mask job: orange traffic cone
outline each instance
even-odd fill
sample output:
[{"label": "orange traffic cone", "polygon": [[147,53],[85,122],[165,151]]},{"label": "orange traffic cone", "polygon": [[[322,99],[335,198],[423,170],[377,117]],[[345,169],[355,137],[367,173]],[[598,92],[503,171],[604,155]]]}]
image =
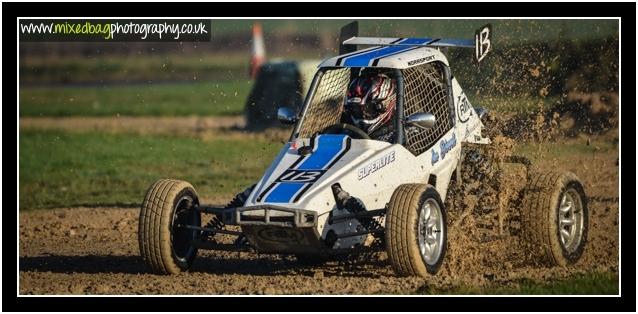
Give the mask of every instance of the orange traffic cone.
[{"label": "orange traffic cone", "polygon": [[252,31],[252,47],[250,65],[250,75],[251,79],[255,79],[260,67],[265,61],[265,49],[262,31],[261,24],[259,23],[254,23]]}]

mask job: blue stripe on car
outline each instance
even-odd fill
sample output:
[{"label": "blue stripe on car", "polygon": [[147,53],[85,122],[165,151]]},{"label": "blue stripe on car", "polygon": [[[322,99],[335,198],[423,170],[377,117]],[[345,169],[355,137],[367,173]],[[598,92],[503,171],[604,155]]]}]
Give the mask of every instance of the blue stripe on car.
[{"label": "blue stripe on car", "polygon": [[[345,148],[347,135],[334,135],[324,134],[318,136],[315,150],[302,161],[298,166],[292,168],[299,170],[325,170]],[[298,192],[303,188],[305,184],[312,184],[315,182],[307,183],[285,182],[279,182],[275,188],[269,193],[264,202],[271,203],[290,203]]]},{"label": "blue stripe on car", "polygon": [[[389,55],[397,53],[414,48],[410,46],[389,46],[383,49],[372,51],[368,53],[362,54],[347,58],[345,60],[343,63],[344,66],[368,66],[371,60],[384,57]],[[415,45],[424,44],[431,41],[433,39],[425,38],[408,38],[404,40],[397,43],[404,45],[414,44]]]},{"label": "blue stripe on car", "polygon": [[306,183],[298,183],[282,182],[276,186],[274,190],[269,194],[265,201],[273,203],[289,203],[290,201],[295,195]]},{"label": "blue stripe on car", "polygon": [[318,142],[317,151],[312,153],[309,157],[300,164],[296,169],[301,170],[321,170],[328,166],[329,162],[343,149],[344,143],[345,135],[322,135],[317,138]]}]

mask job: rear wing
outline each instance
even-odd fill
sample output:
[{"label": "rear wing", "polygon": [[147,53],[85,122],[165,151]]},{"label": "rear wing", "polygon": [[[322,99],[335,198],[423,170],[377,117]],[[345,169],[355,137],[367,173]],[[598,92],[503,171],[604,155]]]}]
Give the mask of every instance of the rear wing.
[{"label": "rear wing", "polygon": [[[474,39],[451,39],[429,38],[398,38],[376,37],[358,37],[356,33],[358,28],[356,22],[354,22],[342,27],[341,38],[342,45],[339,51],[350,51],[354,50],[342,47],[361,45],[384,46],[404,46],[427,47],[436,47],[447,48],[451,47],[474,48],[475,52],[474,57],[479,64],[492,49],[491,36],[492,32],[490,23],[476,30]],[[350,31],[343,31],[347,29]]]}]

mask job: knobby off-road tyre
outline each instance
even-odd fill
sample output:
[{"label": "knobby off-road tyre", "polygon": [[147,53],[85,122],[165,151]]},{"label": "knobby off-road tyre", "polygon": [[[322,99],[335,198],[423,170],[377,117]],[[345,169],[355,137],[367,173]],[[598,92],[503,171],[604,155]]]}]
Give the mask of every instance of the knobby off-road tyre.
[{"label": "knobby off-road tyre", "polygon": [[580,181],[576,175],[570,172],[559,171],[542,173],[531,173],[530,183],[525,192],[521,216],[522,238],[532,262],[540,264],[565,266],[575,263],[582,255],[587,239],[589,221],[586,195]]},{"label": "knobby off-road tyre", "polygon": [[405,184],[398,187],[393,194],[389,203],[386,219],[386,230],[385,234],[386,246],[389,260],[396,274],[400,276],[418,276],[425,277],[429,274],[436,274],[442,265],[445,256],[447,245],[447,216],[444,205],[437,191],[431,185],[421,184]]},{"label": "knobby off-road tyre", "polygon": [[192,209],[199,205],[198,195],[192,185],[183,181],[167,179],[162,179],[155,182],[147,191],[140,212],[138,234],[140,252],[146,265],[156,274],[176,274],[189,269],[197,254],[197,248],[192,245],[192,240],[199,239],[201,231],[184,228],[179,225],[190,225],[201,226],[201,213]]}]

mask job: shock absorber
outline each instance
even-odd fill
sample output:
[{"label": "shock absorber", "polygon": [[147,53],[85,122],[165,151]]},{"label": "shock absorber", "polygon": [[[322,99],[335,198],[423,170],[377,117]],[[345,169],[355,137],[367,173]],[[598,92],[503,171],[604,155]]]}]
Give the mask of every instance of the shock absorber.
[{"label": "shock absorber", "polygon": [[[363,212],[367,210],[362,202],[357,198],[351,196],[337,183],[331,186],[334,195],[337,206],[340,209],[344,209],[352,213],[356,213]],[[383,236],[383,226],[373,217],[360,217],[356,218],[359,222],[366,230],[370,231],[374,230],[376,231],[372,233],[374,237],[378,238]]]},{"label": "shock absorber", "polygon": [[[214,215],[211,219],[205,226],[205,228],[214,230],[216,231],[206,231],[202,232],[202,240],[207,240],[215,236],[217,230],[222,230],[226,227],[220,215]],[[255,185],[253,185],[242,192],[236,195],[225,207],[228,208],[240,207],[244,205],[250,194]]]}]

